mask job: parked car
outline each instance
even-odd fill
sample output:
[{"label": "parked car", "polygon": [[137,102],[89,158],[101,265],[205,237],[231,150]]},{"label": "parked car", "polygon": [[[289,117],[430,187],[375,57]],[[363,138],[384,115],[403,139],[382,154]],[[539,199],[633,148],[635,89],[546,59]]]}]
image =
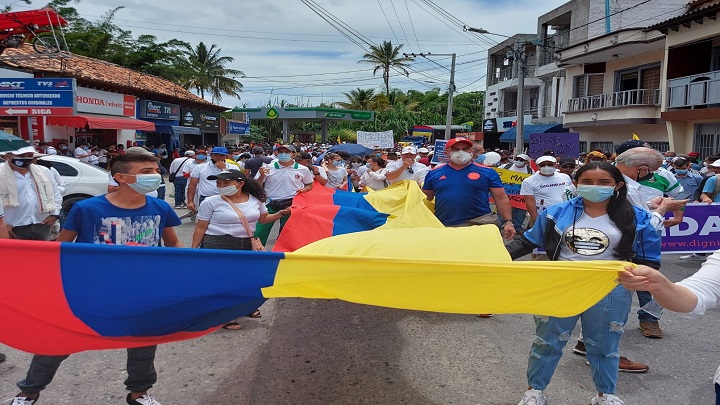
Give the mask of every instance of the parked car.
[{"label": "parked car", "polygon": [[62,210],[67,215],[72,207],[75,203],[84,199],[105,194],[107,193],[109,176],[108,171],[93,165],[88,164],[75,158],[55,155],[49,155],[38,158],[41,160],[49,163],[56,169],[67,186],[66,192],[63,196],[63,203]]}]

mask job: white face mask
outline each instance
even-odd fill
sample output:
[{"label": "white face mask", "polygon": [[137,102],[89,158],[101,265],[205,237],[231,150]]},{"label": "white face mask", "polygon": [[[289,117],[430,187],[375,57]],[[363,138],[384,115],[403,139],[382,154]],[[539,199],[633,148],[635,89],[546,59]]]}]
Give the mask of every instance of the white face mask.
[{"label": "white face mask", "polygon": [[513,162],[516,167],[523,167],[525,166],[525,162],[524,161],[517,160]]},{"label": "white face mask", "polygon": [[450,156],[450,161],[456,164],[461,165],[467,164],[472,159],[472,155],[469,152],[465,151],[455,151],[457,152],[452,152]]},{"label": "white face mask", "polygon": [[544,175],[552,175],[554,174],[556,170],[555,167],[551,166],[544,166],[539,168],[540,173]]},{"label": "white face mask", "polygon": [[225,196],[231,196],[236,194],[239,190],[235,185],[231,185],[231,186],[222,187],[218,189],[219,194]]}]

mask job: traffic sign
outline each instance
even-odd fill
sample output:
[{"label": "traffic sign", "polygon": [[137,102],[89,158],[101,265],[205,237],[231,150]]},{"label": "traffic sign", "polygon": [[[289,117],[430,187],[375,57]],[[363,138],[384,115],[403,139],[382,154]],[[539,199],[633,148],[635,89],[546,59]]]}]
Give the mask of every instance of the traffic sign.
[{"label": "traffic sign", "polygon": [[65,78],[0,78],[0,116],[54,116],[58,115],[71,116],[76,114],[76,86],[75,79]]}]

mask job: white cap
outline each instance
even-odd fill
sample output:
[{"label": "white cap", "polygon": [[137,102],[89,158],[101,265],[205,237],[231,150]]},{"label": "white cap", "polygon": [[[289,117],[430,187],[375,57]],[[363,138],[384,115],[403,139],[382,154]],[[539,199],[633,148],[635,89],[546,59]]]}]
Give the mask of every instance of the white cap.
[{"label": "white cap", "polygon": [[530,161],[530,157],[528,155],[520,153],[522,154],[516,154],[516,158],[520,158],[526,161]]},{"label": "white cap", "polygon": [[423,147],[418,149],[418,153],[429,153],[429,150],[427,148]]},{"label": "white cap", "polygon": [[47,156],[45,155],[47,154],[42,154],[37,152],[34,147],[30,146],[25,146],[27,147],[24,147],[14,151],[10,151],[0,152],[0,156],[5,154],[10,153],[14,155],[19,155],[29,153],[34,153],[33,157]]},{"label": "white cap", "polygon": [[538,165],[544,162],[550,162],[557,163],[557,160],[552,156],[541,156],[536,160],[536,164],[538,164]]},{"label": "white cap", "polygon": [[402,149],[401,154],[417,154],[417,148],[414,146],[407,146]]},{"label": "white cap", "polygon": [[184,156],[188,156],[191,157],[195,155],[195,152],[191,150],[189,150],[184,153]]},{"label": "white cap", "polygon": [[719,159],[715,161],[714,162],[709,164],[709,166],[718,167],[720,167],[720,159]]}]

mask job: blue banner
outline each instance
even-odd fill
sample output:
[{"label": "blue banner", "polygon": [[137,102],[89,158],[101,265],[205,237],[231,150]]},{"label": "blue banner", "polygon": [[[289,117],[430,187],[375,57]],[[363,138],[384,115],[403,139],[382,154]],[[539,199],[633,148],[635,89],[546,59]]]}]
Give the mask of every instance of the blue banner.
[{"label": "blue banner", "polygon": [[53,115],[74,115],[76,111],[75,80],[67,78],[59,79],[4,79],[0,78],[0,116]]},{"label": "blue banner", "polygon": [[148,118],[179,121],[180,117],[180,107],[176,104],[164,103],[151,100],[140,100],[140,118]]},{"label": "blue banner", "polygon": [[530,142],[528,154],[532,159],[536,159],[541,156],[545,150],[553,150],[557,159],[567,158],[565,157],[576,158],[579,156],[579,133],[531,133],[529,137]]},{"label": "blue banner", "polygon": [[445,155],[445,146],[448,141],[446,140],[435,140],[433,155],[430,163],[433,164],[447,163],[447,158]]},{"label": "blue banner", "polygon": [[248,124],[230,121],[228,121],[228,134],[242,135],[246,135],[250,134],[250,125]]}]

